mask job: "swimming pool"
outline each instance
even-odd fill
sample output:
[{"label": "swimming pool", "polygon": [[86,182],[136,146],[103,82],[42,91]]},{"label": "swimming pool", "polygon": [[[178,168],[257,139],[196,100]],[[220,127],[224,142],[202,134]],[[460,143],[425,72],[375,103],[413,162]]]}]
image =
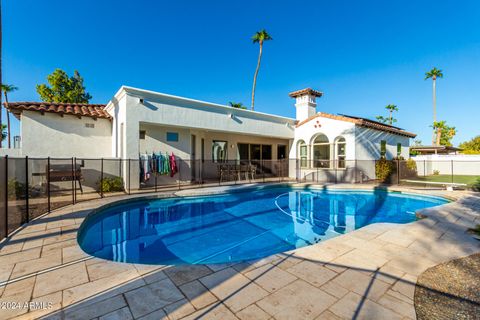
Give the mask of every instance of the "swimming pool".
[{"label": "swimming pool", "polygon": [[335,190],[320,190],[283,186],[256,189],[240,192],[211,196],[163,199],[139,199],[117,204],[100,210],[86,218],[79,231],[78,240],[82,249],[90,255],[109,260],[132,263],[173,265],[186,264],[206,264],[244,261],[259,258],[313,244],[377,222],[407,223],[416,220],[415,210],[443,204],[449,201],[442,198],[381,191]]}]

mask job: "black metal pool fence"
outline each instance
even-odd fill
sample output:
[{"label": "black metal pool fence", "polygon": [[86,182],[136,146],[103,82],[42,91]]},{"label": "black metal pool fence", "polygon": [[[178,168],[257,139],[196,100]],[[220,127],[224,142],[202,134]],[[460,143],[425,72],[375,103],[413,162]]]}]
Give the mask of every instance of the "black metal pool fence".
[{"label": "black metal pool fence", "polygon": [[391,160],[316,160],[294,159],[266,160],[233,160],[221,162],[175,159],[176,173],[166,168],[161,169],[154,167],[145,171],[140,168],[145,164],[139,159],[46,158],[12,157],[0,157],[0,240],[7,237],[24,224],[35,218],[58,208],[83,201],[125,194],[134,194],[150,192],[170,191],[211,186],[252,183],[293,182],[305,182],[314,184],[365,183],[392,185],[404,184],[419,187],[441,187],[445,184],[457,184],[457,187],[480,190],[480,162],[465,161]]}]

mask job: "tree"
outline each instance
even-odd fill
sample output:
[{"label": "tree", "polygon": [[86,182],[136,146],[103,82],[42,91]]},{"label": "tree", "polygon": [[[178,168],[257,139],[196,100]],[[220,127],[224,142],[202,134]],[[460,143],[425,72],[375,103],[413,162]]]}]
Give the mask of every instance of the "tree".
[{"label": "tree", "polygon": [[229,102],[229,105],[234,108],[242,109],[246,109],[248,108],[244,106],[243,103]]},{"label": "tree", "polygon": [[262,56],[263,44],[266,41],[273,40],[273,38],[267,33],[265,29],[262,30],[257,32],[253,35],[251,39],[252,39],[253,43],[259,43],[259,53],[256,70],[254,76],[252,92],[252,97],[251,110],[254,110],[254,107],[255,93],[257,76],[259,71]]},{"label": "tree", "polygon": [[462,153],[467,154],[480,154],[480,135],[477,135],[477,136],[468,141],[463,142],[458,146],[462,149],[463,149]]},{"label": "tree", "polygon": [[[433,91],[432,95],[433,99],[433,123],[437,122],[436,117],[436,79],[439,78],[443,78],[443,74],[442,70],[438,69],[435,67],[429,71],[425,73],[425,80],[429,79],[431,78],[433,82]],[[432,144],[435,144],[436,139],[436,135],[435,131],[434,131],[432,139]]]},{"label": "tree", "polygon": [[6,125],[2,124],[0,127],[0,139],[1,137],[0,141],[2,141],[6,139],[7,135],[6,129]]},{"label": "tree", "polygon": [[45,84],[37,85],[36,89],[42,101],[58,103],[88,103],[91,98],[91,95],[85,91],[84,81],[77,70],[74,71],[74,75],[71,77],[64,71],[60,69],[56,69],[53,73],[47,76],[47,80],[50,86]]},{"label": "tree", "polygon": [[388,118],[381,116],[376,116],[377,121],[385,124],[388,122]]},{"label": "tree", "polygon": [[[5,102],[8,106],[8,94],[17,90],[18,90],[18,87],[14,86],[15,85],[1,84],[1,88],[4,93],[5,98]],[[11,148],[11,132],[10,117],[10,113],[7,108],[6,112],[7,116],[7,142],[8,148]]]},{"label": "tree", "polygon": [[392,125],[393,125],[394,122],[397,122],[397,120],[393,118],[393,111],[398,112],[398,110],[399,110],[397,106],[393,104],[390,104],[385,107],[389,112],[389,124]]},{"label": "tree", "polygon": [[393,123],[397,122],[397,119],[393,118],[393,112],[399,110],[397,106],[393,104],[390,104],[385,107],[389,112],[389,116],[388,117],[378,116],[376,117],[377,121],[378,121],[385,124],[393,125]]},{"label": "tree", "polygon": [[430,127],[433,127],[436,138],[436,142],[435,140],[433,144],[446,146],[450,146],[452,145],[451,141],[456,134],[456,128],[447,125],[446,121],[441,121],[437,122],[433,122],[435,123]]}]

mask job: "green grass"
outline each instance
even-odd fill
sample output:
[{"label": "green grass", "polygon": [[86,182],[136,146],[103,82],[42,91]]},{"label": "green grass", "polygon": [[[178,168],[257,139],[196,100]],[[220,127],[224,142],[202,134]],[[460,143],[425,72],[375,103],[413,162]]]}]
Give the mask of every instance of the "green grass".
[{"label": "green grass", "polygon": [[432,175],[428,176],[418,176],[415,180],[435,182],[444,182],[448,183],[452,182],[457,183],[462,183],[467,184],[468,187],[472,187],[477,186],[477,188],[480,188],[480,176],[462,175],[453,175],[453,181],[451,175]]}]

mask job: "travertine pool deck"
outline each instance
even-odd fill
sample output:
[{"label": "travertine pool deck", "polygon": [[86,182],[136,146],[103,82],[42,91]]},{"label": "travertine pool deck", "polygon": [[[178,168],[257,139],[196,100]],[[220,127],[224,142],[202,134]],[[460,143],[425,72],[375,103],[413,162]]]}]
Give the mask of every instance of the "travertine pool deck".
[{"label": "travertine pool deck", "polygon": [[[415,319],[413,301],[416,279],[424,270],[442,262],[480,252],[480,243],[465,231],[480,222],[480,194],[463,192],[423,191],[414,192],[448,196],[459,200],[442,206],[420,211],[428,218],[408,224],[374,224],[344,235],[307,247],[246,263],[182,267],[117,263],[92,257],[84,253],[77,244],[77,231],[84,218],[95,208],[130,196],[100,199],[65,207],[31,222],[0,246],[0,319],[16,318],[21,319],[200,319]],[[334,187],[358,188],[358,185],[338,185]],[[154,196],[172,196],[171,193],[158,193]],[[189,195],[185,190],[178,195]],[[389,188],[406,191],[412,189]]]}]

